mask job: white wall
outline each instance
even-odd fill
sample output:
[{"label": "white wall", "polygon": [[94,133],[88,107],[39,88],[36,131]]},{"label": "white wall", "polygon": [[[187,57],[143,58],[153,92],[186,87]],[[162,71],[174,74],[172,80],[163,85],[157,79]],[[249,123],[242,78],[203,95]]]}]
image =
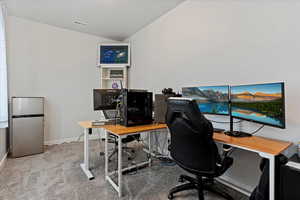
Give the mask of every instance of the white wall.
[{"label": "white wall", "polygon": [[[179,90],[184,86],[261,83],[267,82],[286,81],[286,112],[287,128],[283,130],[269,127],[265,127],[258,135],[296,142],[300,141],[300,127],[299,108],[300,96],[299,87],[300,61],[299,57],[300,47],[300,2],[293,0],[283,1],[257,0],[253,1],[217,0],[188,0],[153,23],[129,38],[132,46],[132,66],[130,70],[130,88],[146,88],[156,92],[165,87],[171,87]],[[258,156],[245,152],[239,152],[236,157],[233,169],[227,174],[227,178],[231,179],[241,186],[250,189],[256,184],[259,173],[257,169]],[[242,128],[249,131],[257,129],[258,125],[243,123]]]},{"label": "white wall", "polygon": [[46,98],[45,111],[46,118],[45,131],[45,140],[49,143],[70,138],[78,137],[82,132],[77,122],[81,120],[91,120],[97,118],[97,114],[93,111],[92,100],[92,88],[100,88],[100,77],[99,70],[96,66],[97,54],[97,44],[104,42],[111,42],[111,40],[77,32],[59,28],[26,20],[21,18],[10,16],[7,21],[8,43],[8,53],[10,96],[43,96]]},{"label": "white wall", "polygon": [[0,125],[0,170],[1,168],[1,160],[3,159],[7,152],[7,146],[6,142],[7,144],[6,128],[4,128],[1,126],[1,122]]}]

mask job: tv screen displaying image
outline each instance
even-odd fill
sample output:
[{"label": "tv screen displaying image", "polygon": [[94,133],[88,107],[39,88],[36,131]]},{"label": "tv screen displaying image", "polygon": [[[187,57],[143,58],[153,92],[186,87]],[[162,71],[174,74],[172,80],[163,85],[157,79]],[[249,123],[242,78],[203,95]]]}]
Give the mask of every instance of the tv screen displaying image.
[{"label": "tv screen displaying image", "polygon": [[124,64],[129,65],[129,46],[127,45],[101,45],[100,48],[100,63],[98,64]]},{"label": "tv screen displaying image", "polygon": [[198,104],[199,108],[201,112],[207,114],[228,115],[229,113],[229,86],[203,86],[201,87],[188,87],[182,88],[182,92],[184,97],[195,99]]},{"label": "tv screen displaying image", "polygon": [[232,86],[231,89],[232,115],[233,117],[247,120],[282,128],[285,128],[284,90],[284,83],[271,83],[269,84],[243,85],[237,86]]}]

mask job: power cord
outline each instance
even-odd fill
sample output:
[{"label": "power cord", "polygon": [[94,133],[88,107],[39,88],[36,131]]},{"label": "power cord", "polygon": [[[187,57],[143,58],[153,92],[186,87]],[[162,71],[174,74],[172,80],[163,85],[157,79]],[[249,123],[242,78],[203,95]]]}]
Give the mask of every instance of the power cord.
[{"label": "power cord", "polygon": [[263,128],[264,128],[265,125],[263,125],[251,133],[249,134],[254,135],[258,132]]}]

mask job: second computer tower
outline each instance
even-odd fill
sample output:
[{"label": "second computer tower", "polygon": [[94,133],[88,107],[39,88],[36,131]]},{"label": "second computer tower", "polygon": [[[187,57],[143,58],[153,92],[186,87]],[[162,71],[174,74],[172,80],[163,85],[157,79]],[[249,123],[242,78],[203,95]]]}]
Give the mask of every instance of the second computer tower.
[{"label": "second computer tower", "polygon": [[120,113],[120,124],[126,126],[131,126],[138,125],[149,124],[153,123],[152,111],[153,111],[152,105],[153,101],[152,98],[152,93],[144,90],[131,90],[125,89],[121,91]]}]

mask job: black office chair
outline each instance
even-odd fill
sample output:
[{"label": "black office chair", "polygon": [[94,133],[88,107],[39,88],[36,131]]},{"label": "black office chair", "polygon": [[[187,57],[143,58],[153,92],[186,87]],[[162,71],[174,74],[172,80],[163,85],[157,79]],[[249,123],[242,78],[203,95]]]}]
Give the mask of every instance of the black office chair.
[{"label": "black office chair", "polygon": [[213,183],[213,179],[222,175],[233,163],[233,159],[225,154],[223,157],[219,154],[218,149],[213,139],[213,127],[210,121],[205,118],[200,111],[197,104],[194,100],[186,98],[169,98],[166,117],[166,122],[171,134],[171,140],[170,149],[171,155],[175,162],[182,168],[196,177],[195,178],[185,175],[181,175],[179,178],[179,182],[183,182],[188,181],[188,183],[175,187],[169,191],[168,199],[173,199],[175,193],[186,190],[197,189],[199,200],[204,200],[204,195],[203,190],[207,190],[218,194],[228,200],[234,200],[231,196],[215,188]]}]

